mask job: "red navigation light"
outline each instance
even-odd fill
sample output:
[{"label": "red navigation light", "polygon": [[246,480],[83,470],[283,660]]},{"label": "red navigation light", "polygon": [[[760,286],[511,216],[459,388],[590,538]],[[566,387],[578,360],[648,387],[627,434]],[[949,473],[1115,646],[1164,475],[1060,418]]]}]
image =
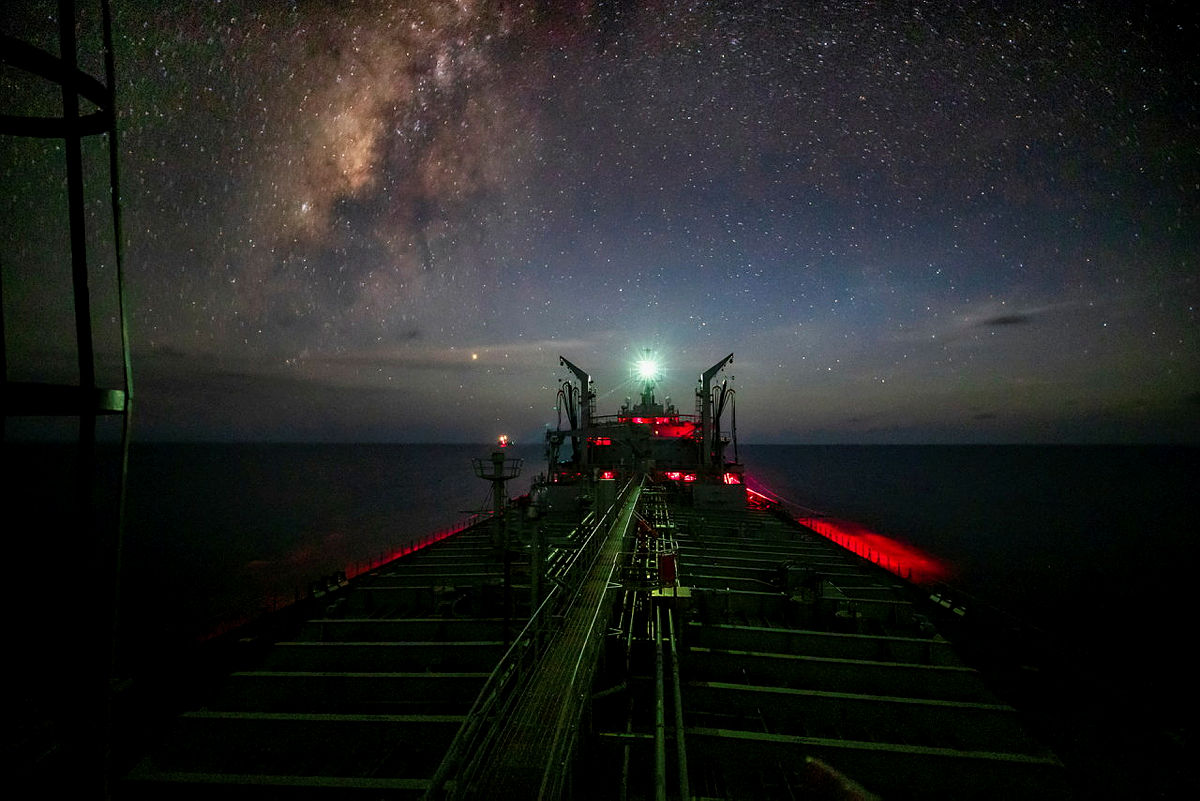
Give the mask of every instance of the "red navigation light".
[{"label": "red navigation light", "polygon": [[692,482],[696,481],[696,475],[688,473],[683,475],[682,480],[685,482]]},{"label": "red navigation light", "polygon": [[741,478],[738,474],[729,472],[723,473],[723,482],[728,485],[739,485],[742,483]]},{"label": "red navigation light", "polygon": [[600,478],[603,480],[611,480],[615,479],[615,471],[607,470],[602,472]]},{"label": "red navigation light", "polygon": [[611,438],[602,436],[594,436],[588,438],[588,442],[593,445],[600,446],[608,446],[612,444]]},{"label": "red navigation light", "polygon": [[498,438],[498,446],[502,448],[508,447],[510,443],[509,437],[505,434],[501,434]]}]

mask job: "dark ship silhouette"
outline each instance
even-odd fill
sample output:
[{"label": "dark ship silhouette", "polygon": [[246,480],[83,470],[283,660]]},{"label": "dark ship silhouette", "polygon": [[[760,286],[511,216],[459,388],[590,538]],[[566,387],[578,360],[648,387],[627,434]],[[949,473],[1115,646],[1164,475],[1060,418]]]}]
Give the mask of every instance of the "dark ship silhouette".
[{"label": "dark ship silhouette", "polygon": [[734,394],[727,381],[714,382],[733,354],[701,373],[694,415],[656,400],[657,370],[648,360],[639,366],[640,394],[613,415],[597,416],[590,376],[570,362],[557,394],[566,424],[547,434],[548,466],[525,497],[508,499],[503,488],[523,467],[502,445],[475,463],[476,474],[494,484],[491,518],[347,582],[336,582],[308,601],[313,613],[282,640],[250,652],[201,707],[183,715],[119,786],[129,797],[644,798],[780,798],[801,797],[972,798],[1061,797],[1065,786],[1059,761],[1025,733],[1014,709],[998,701],[939,631],[938,618],[956,618],[950,601],[896,575],[910,570],[870,554],[859,556],[746,487],[744,466],[725,455],[737,438],[723,423]]}]

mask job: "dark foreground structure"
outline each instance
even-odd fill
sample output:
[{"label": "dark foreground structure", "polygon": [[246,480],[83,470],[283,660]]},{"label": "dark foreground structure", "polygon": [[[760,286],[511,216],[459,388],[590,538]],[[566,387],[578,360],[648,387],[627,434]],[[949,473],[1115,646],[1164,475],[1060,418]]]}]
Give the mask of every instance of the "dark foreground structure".
[{"label": "dark foreground structure", "polygon": [[1062,798],[1067,791],[1058,759],[1026,735],[1013,708],[999,702],[938,631],[939,618],[955,616],[918,586],[808,528],[745,487],[733,429],[722,425],[734,397],[727,382],[714,383],[733,354],[700,375],[694,415],[656,401],[657,368],[648,360],[639,367],[640,394],[611,416],[597,417],[590,376],[568,361],[558,397],[565,424],[547,435],[548,470],[522,499],[507,500],[503,485],[521,469],[502,447],[474,467],[495,488],[492,518],[310,599],[313,615],[280,641],[245,644],[242,662],[198,708],[181,716],[116,789],[126,798],[594,798],[598,799],[931,798]]}]

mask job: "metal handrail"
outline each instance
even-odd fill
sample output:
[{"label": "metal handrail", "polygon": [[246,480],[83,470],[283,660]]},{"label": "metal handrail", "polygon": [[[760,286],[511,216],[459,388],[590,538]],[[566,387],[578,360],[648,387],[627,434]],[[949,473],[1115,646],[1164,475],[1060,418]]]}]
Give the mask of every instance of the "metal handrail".
[{"label": "metal handrail", "polygon": [[598,550],[599,532],[606,531],[634,483],[631,477],[620,490],[616,502],[595,521],[581,543],[558,573],[546,596],[514,639],[485,682],[432,778],[425,795],[426,799],[452,799],[466,786],[487,753],[491,734],[495,733],[495,727],[486,724],[511,706],[530,671],[522,669],[536,660],[549,644],[549,640],[542,642],[545,632],[545,625],[563,605],[563,595],[569,588],[573,599],[582,565],[589,570]]}]

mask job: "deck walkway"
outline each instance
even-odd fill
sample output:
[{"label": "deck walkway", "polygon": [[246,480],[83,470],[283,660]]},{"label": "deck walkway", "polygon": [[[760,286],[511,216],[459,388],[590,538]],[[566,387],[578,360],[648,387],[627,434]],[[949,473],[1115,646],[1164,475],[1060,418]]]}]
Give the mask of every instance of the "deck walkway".
[{"label": "deck walkway", "polygon": [[482,798],[559,798],[578,733],[578,723],[591,688],[597,661],[597,652],[608,623],[606,596],[611,588],[619,554],[642,490],[636,486],[629,494],[565,617],[560,632],[548,646],[513,713],[504,723],[486,766],[480,771],[481,785],[471,795]]}]

